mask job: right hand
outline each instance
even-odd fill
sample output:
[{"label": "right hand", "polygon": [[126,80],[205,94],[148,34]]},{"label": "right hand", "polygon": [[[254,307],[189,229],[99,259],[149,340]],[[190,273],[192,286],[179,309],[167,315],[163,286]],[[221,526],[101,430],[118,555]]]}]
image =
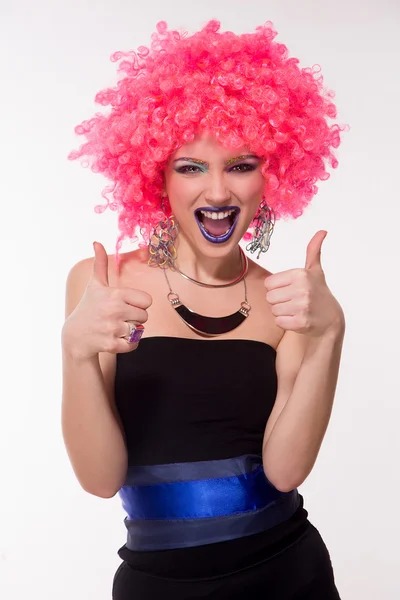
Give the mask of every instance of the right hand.
[{"label": "right hand", "polygon": [[94,247],[95,254],[92,273],[81,300],[64,324],[64,337],[67,341],[68,346],[76,357],[82,359],[90,358],[101,352],[118,353],[127,353],[137,348],[138,343],[130,343],[122,337],[129,334],[129,328],[127,321],[143,324],[148,320],[147,308],[152,304],[152,297],[144,291],[128,288],[110,287],[108,277],[108,257],[103,244],[95,242]]}]

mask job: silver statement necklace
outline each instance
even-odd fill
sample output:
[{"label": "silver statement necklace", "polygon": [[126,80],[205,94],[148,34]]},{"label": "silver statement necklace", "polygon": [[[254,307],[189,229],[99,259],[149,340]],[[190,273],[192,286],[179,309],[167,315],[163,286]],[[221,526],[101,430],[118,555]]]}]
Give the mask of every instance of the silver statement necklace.
[{"label": "silver statement necklace", "polygon": [[170,290],[167,297],[173,307],[180,317],[192,330],[205,336],[215,336],[232,331],[240,325],[249,315],[251,308],[247,299],[247,290],[245,277],[248,270],[248,260],[241,247],[240,249],[243,265],[243,270],[239,277],[233,281],[226,284],[207,284],[196,280],[186,275],[176,267],[173,268],[182,276],[193,283],[201,286],[211,288],[223,288],[232,286],[243,280],[245,292],[245,298],[238,311],[229,315],[221,317],[211,317],[199,314],[191,310],[181,302],[179,296],[172,289],[165,268],[163,269],[167,284]]}]

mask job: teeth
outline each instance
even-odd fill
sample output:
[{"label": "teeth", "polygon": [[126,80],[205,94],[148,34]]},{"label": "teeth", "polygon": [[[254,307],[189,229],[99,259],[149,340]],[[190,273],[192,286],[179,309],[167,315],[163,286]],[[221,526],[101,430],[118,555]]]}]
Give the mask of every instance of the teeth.
[{"label": "teeth", "polygon": [[[222,236],[227,234],[230,230],[230,228],[229,228],[222,234],[221,234]],[[208,230],[204,227],[203,223],[200,223],[201,227],[206,231]]]},{"label": "teeth", "polygon": [[214,220],[218,220],[226,218],[236,211],[232,209],[224,212],[220,211],[222,212],[207,211],[201,210],[202,215],[206,217]]}]

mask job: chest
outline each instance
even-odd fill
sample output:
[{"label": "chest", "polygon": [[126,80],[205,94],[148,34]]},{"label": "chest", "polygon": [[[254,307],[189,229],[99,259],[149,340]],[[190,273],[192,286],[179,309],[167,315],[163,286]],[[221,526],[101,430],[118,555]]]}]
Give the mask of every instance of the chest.
[{"label": "chest", "polygon": [[[250,305],[249,315],[238,327],[227,333],[217,336],[221,339],[249,339],[267,343],[276,348],[283,334],[282,330],[275,325],[275,321],[265,297],[265,289],[261,282],[246,281],[246,290],[243,281],[231,287],[216,289],[204,288],[183,279],[176,273],[167,275],[174,296],[169,296],[174,298],[178,297],[181,303],[191,311],[205,316],[219,318],[236,313],[245,301]],[[170,289],[163,273],[158,273],[163,276],[156,281],[149,282],[148,292],[152,295],[153,301],[152,305],[148,311],[149,318],[146,324],[146,336],[166,336],[189,337],[197,338],[201,336],[192,330],[182,319],[171,303],[168,297]]]},{"label": "chest", "polygon": [[266,423],[274,405],[277,389],[274,350],[266,344],[239,339],[210,341],[173,337],[144,338],[135,352],[118,354],[115,388],[116,403],[124,426],[130,460],[140,464],[161,464],[167,462],[178,462],[204,460],[260,453]]}]

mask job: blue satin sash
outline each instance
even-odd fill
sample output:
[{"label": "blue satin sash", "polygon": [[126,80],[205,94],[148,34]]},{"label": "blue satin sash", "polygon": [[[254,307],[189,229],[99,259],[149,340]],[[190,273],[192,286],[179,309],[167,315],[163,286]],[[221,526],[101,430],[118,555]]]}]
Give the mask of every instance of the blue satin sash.
[{"label": "blue satin sash", "polygon": [[127,514],[125,521],[128,531],[128,547],[137,550],[163,549],[198,545],[232,539],[267,529],[290,517],[298,507],[300,502],[297,490],[286,493],[281,492],[274,487],[265,476],[261,458],[252,454],[223,460],[140,467],[129,467],[125,484],[119,491],[123,506]]}]

